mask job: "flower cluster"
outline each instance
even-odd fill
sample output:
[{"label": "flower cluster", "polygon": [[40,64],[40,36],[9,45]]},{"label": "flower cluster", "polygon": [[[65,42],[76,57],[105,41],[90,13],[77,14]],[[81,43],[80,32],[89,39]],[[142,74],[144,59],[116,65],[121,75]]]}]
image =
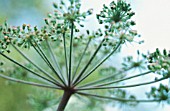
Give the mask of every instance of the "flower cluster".
[{"label": "flower cluster", "polygon": [[159,74],[163,75],[163,77],[170,77],[170,59],[169,55],[165,49],[162,54],[159,49],[155,49],[157,50],[155,52],[150,54],[148,58],[148,63],[149,61],[148,67],[149,69]]},{"label": "flower cluster", "polygon": [[[59,5],[57,3],[53,3],[54,8],[58,10],[55,11],[55,15],[54,13],[56,19],[59,20],[64,20],[65,23],[70,23],[75,22],[80,23],[81,21],[85,21],[84,20],[87,16],[92,14],[93,13],[93,9],[90,9],[86,12],[82,12],[81,14],[80,7],[81,7],[80,0],[70,0],[70,3],[68,7],[67,4],[62,0],[61,1]],[[81,23],[80,26],[83,26]]]},{"label": "flower cluster", "polygon": [[[70,31],[71,22],[72,23],[77,23],[81,26],[83,27],[84,26],[80,23],[87,17],[85,16],[91,15],[93,10],[91,9],[86,12],[81,13],[80,11],[80,7],[81,5],[79,0],[70,0],[70,6],[67,6],[66,5],[62,0],[60,4],[60,5],[53,3],[54,8],[58,10],[54,10],[54,14],[49,13],[48,16],[49,17],[44,19],[44,20],[46,24],[45,26],[40,29],[42,30],[40,30],[36,27],[38,26],[32,27],[28,24],[24,24],[20,27],[21,26],[15,27],[13,27],[9,26],[5,21],[5,24],[0,26],[0,51],[1,53],[5,51],[10,52],[9,48],[7,47],[11,44],[16,44],[20,47],[31,48],[29,47],[33,45],[35,46],[43,41],[48,39],[49,38],[53,40],[54,41],[58,40],[62,40],[61,37],[63,34],[64,33],[68,34]],[[76,24],[74,27],[75,32],[79,32],[79,29],[76,28]],[[65,8],[67,7],[67,9],[64,9],[64,6]]]},{"label": "flower cluster", "polygon": [[169,90],[168,86],[161,84],[160,85],[158,88],[154,87],[152,87],[150,92],[148,93],[146,93],[149,99],[150,98],[154,98],[158,100],[169,100],[166,102],[170,103],[170,88]]},{"label": "flower cluster", "polygon": [[145,57],[143,57],[143,54],[138,54],[138,57],[136,61],[133,57],[134,56],[128,56],[122,59],[124,60],[122,64],[123,67],[121,68],[125,70],[131,68],[142,70],[145,69],[145,65],[144,65],[146,61]]},{"label": "flower cluster", "polygon": [[131,18],[135,13],[131,11],[130,5],[123,1],[120,1],[116,3],[114,1],[110,3],[110,6],[103,5],[103,10],[100,12],[101,13],[96,15],[99,22],[99,24],[104,24],[105,29],[104,33],[105,37],[110,39],[109,45],[111,43],[115,44],[112,42],[115,41],[122,41],[122,43],[127,42],[132,42],[134,41],[134,37],[139,36],[136,30],[131,29],[131,26],[137,25],[136,24]]},{"label": "flower cluster", "polygon": [[[103,23],[104,22],[112,24],[115,23],[121,22],[125,22],[131,18],[135,13],[131,11],[130,4],[125,3],[127,2],[121,1],[120,1],[116,3],[114,1],[112,2],[111,2],[109,7],[108,8],[105,4],[103,10],[104,11],[100,11],[102,12],[98,15],[97,16],[97,17],[99,21],[99,23]],[[135,25],[135,23],[133,22],[131,22],[131,25]]]},{"label": "flower cluster", "polygon": [[33,40],[36,40],[36,38],[34,37],[38,36],[38,32],[36,27],[34,27],[34,31],[33,32],[30,26],[30,25],[23,24],[22,27],[18,26],[19,27],[12,27],[7,25],[7,23],[5,23],[2,27],[1,25],[0,36],[0,52],[2,53],[6,51],[9,53],[10,52],[9,47],[11,45],[17,45],[18,47],[22,47],[29,48],[32,44]]}]

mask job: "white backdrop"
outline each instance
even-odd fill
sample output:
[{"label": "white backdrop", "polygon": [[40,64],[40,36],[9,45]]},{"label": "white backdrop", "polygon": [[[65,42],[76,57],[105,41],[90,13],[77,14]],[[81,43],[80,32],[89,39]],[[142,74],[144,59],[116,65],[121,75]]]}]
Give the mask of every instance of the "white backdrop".
[{"label": "white backdrop", "polygon": [[[131,55],[135,54],[137,49],[141,50],[143,52],[147,52],[148,50],[153,51],[157,48],[163,49],[165,48],[170,50],[170,0],[125,0],[131,3],[132,7],[136,14],[134,18],[132,18],[136,21],[137,25],[136,27],[135,27],[141,36],[145,43],[141,45],[136,44],[130,45],[124,48],[124,54]],[[136,109],[132,109],[128,108],[129,109],[123,109],[123,111],[170,111],[170,106],[166,105],[165,104],[163,108],[160,104],[160,106],[157,104],[140,104]],[[98,13],[101,9],[104,3],[108,4],[113,0],[82,0],[83,8],[83,9],[88,10],[86,9],[92,8],[94,9],[94,13]],[[89,20],[94,17],[95,17],[95,15],[92,17],[90,17],[87,24],[93,29],[95,29],[100,25],[97,25],[97,21],[93,19]],[[106,111],[119,111],[119,108],[112,108],[108,106],[107,108],[106,106]],[[140,87],[137,93],[140,93]],[[167,82],[169,81],[164,81]]]}]

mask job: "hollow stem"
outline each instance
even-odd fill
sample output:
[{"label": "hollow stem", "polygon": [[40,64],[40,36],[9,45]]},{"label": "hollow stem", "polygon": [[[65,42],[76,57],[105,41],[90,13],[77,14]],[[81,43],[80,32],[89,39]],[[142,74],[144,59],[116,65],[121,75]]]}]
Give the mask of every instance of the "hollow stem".
[{"label": "hollow stem", "polygon": [[60,103],[59,104],[57,111],[64,111],[65,108],[72,94],[73,94],[72,91],[65,90],[62,98]]}]

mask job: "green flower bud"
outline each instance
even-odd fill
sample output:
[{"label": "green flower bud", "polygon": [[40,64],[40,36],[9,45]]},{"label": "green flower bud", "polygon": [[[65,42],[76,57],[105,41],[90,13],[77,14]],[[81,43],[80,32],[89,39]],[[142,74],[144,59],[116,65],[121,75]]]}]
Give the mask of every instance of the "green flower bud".
[{"label": "green flower bud", "polygon": [[81,4],[76,4],[76,8],[79,9],[80,9]]},{"label": "green flower bud", "polygon": [[103,21],[101,20],[99,20],[99,24],[103,24]]},{"label": "green flower bud", "polygon": [[25,30],[26,24],[23,24],[22,27],[23,30]]},{"label": "green flower bud", "polygon": [[9,31],[7,32],[11,32],[11,28],[6,29]]},{"label": "green flower bud", "polygon": [[9,53],[12,51],[8,50],[6,51]]},{"label": "green flower bud", "polygon": [[62,5],[66,5],[65,4],[62,0],[61,3]]},{"label": "green flower bud", "polygon": [[29,23],[27,26],[27,30],[30,31],[31,31],[31,25]]},{"label": "green flower bud", "polygon": [[89,36],[90,31],[89,33],[89,30],[86,30],[86,31]]},{"label": "green flower bud", "polygon": [[58,8],[58,5],[55,3],[53,3],[53,7],[56,8]]},{"label": "green flower bud", "polygon": [[135,15],[135,13],[133,12],[129,12],[126,14],[130,16],[128,17],[131,17]]},{"label": "green flower bud", "polygon": [[103,46],[107,46],[107,44],[105,43],[103,43]]},{"label": "green flower bud", "polygon": [[81,27],[84,27],[84,25],[80,24]]},{"label": "green flower bud", "polygon": [[134,35],[137,35],[137,31],[135,30],[130,30],[129,32]]},{"label": "green flower bud", "polygon": [[56,20],[55,19],[53,20],[49,21],[54,25],[56,24]]},{"label": "green flower bud", "polygon": [[75,32],[79,32],[80,30],[79,29],[75,29]]},{"label": "green flower bud", "polygon": [[148,65],[148,67],[147,65],[148,69],[153,71],[154,69],[152,65]]},{"label": "green flower bud", "polygon": [[59,6],[60,9],[63,9],[63,6]]},{"label": "green flower bud", "polygon": [[129,23],[133,26],[137,24],[133,21],[132,21]]},{"label": "green flower bud", "polygon": [[6,20],[4,24],[6,28],[8,25]]},{"label": "green flower bud", "polygon": [[160,55],[160,52],[158,48],[156,48],[156,51],[157,55]]},{"label": "green flower bud", "polygon": [[165,48],[163,51],[164,56],[167,56],[167,52]]},{"label": "green flower bud", "polygon": [[49,25],[48,19],[45,18],[44,20],[47,25]]},{"label": "green flower bud", "polygon": [[99,19],[100,18],[100,14],[96,14],[96,18]]},{"label": "green flower bud", "polygon": [[166,63],[163,63],[162,66],[165,70],[166,69],[170,66]]},{"label": "green flower bud", "polygon": [[34,31],[38,31],[38,29],[36,25],[34,28]]},{"label": "green flower bud", "polygon": [[0,63],[0,66],[4,65],[4,62],[2,60]]},{"label": "green flower bud", "polygon": [[105,25],[105,28],[108,29],[110,27],[107,25]]},{"label": "green flower bud", "polygon": [[52,16],[52,14],[50,13],[48,13],[48,17],[51,18]]},{"label": "green flower bud", "polygon": [[91,15],[93,13],[93,9],[89,9],[87,12],[88,15]]},{"label": "green flower bud", "polygon": [[161,65],[157,65],[159,64],[155,65],[154,64],[154,68],[158,70],[160,70],[162,68]]}]

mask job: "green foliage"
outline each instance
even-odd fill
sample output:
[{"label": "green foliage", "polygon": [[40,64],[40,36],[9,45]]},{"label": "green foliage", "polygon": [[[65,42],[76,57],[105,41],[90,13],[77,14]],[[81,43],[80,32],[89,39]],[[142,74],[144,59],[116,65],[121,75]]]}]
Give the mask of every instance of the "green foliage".
[{"label": "green foliage", "polygon": [[[41,89],[34,92],[36,93],[33,95],[29,95],[28,102],[29,103],[30,103],[35,111],[42,111],[46,109],[50,108],[54,110],[55,106],[58,102],[59,100],[55,98],[59,95],[61,94],[56,95],[58,94],[54,91],[44,90]],[[40,93],[42,94],[39,94]]]},{"label": "green foliage", "polygon": [[[0,85],[1,89],[0,94],[1,99],[0,100],[0,110],[3,111],[12,111],[10,110],[17,111],[23,111],[24,108],[25,110],[26,111],[32,111],[32,107],[27,103],[22,101],[27,101],[27,95],[31,93],[31,91],[30,93],[31,87],[25,87],[25,85],[19,84],[11,84],[6,81],[5,81],[2,79],[0,79]],[[3,88],[4,87],[6,88]]]}]

